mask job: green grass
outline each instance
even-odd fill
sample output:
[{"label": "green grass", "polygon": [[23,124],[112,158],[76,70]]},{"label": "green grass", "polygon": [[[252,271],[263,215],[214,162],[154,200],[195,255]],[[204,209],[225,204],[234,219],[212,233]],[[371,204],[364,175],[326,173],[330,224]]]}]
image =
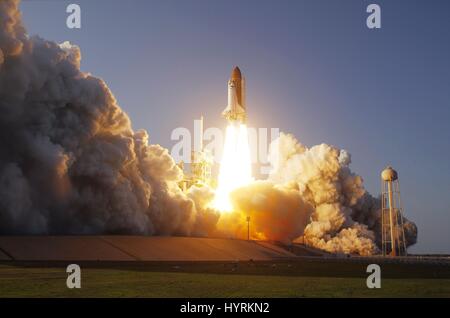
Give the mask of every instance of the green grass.
[{"label": "green grass", "polygon": [[165,272],[155,271],[91,268],[82,268],[82,289],[69,290],[66,286],[67,275],[64,268],[32,268],[0,265],[0,297],[450,297],[450,279],[421,279],[417,278],[409,279],[382,279],[382,289],[367,289],[365,278],[351,277],[323,277],[229,274]]}]

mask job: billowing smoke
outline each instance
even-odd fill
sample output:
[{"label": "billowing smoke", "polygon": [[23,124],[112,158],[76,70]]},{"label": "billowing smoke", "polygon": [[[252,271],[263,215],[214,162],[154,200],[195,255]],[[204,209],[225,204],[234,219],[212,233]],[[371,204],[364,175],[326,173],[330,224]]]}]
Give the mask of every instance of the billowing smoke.
[{"label": "billowing smoke", "polygon": [[[269,178],[273,182],[280,184],[296,183],[302,198],[314,208],[310,222],[304,230],[304,241],[308,244],[330,252],[347,253],[357,253],[363,255],[369,255],[377,252],[380,245],[381,227],[381,207],[380,200],[371,196],[364,188],[362,178],[350,171],[349,166],[351,162],[350,153],[325,144],[318,145],[308,149],[302,145],[291,135],[282,133],[278,139],[271,144],[270,159],[274,168]],[[404,229],[408,245],[415,244],[417,235],[417,229],[414,223],[405,220]]]},{"label": "billowing smoke", "polygon": [[250,225],[251,238],[256,239],[264,239],[280,241],[287,243],[291,242],[296,238],[302,235],[313,209],[311,205],[304,201],[295,183],[289,184],[277,185],[269,181],[255,181],[249,185],[236,190],[231,194],[231,198],[234,209],[233,213],[224,213],[221,216],[217,227],[226,233],[230,233],[234,236],[241,237],[247,237],[247,217],[250,217]]},{"label": "billowing smoke", "polygon": [[80,71],[80,49],[66,42],[61,45],[35,37],[29,37],[21,23],[17,0],[1,0],[0,6],[0,118],[0,234],[12,234],[33,233],[37,234],[104,233],[202,235],[217,221],[218,213],[195,204],[212,194],[199,195],[194,188],[189,194],[182,193],[177,184],[183,176],[166,149],[158,145],[149,145],[147,132],[141,131],[133,132],[128,116],[119,108],[113,95],[102,80]]},{"label": "billowing smoke", "polygon": [[[352,173],[349,168],[350,155],[343,150],[323,144],[307,149],[291,135],[282,134],[271,146],[270,160],[274,168],[268,180],[254,182],[231,193],[234,212],[221,214],[210,207],[214,197],[214,191],[207,187],[191,187],[186,194],[177,185],[184,175],[164,147],[150,144],[147,132],[132,130],[129,118],[120,108],[106,84],[100,79],[80,71],[80,49],[67,42],[60,44],[29,36],[22,25],[17,0],[0,0],[0,234],[106,234],[111,233],[163,235],[226,236],[244,238],[247,234],[247,217],[250,217],[250,230],[252,237],[290,242],[301,237],[310,245],[332,252],[368,254],[376,253],[380,242],[380,201],[366,192],[361,177]],[[415,223],[406,221],[405,228],[408,244],[413,244],[418,236]]]}]

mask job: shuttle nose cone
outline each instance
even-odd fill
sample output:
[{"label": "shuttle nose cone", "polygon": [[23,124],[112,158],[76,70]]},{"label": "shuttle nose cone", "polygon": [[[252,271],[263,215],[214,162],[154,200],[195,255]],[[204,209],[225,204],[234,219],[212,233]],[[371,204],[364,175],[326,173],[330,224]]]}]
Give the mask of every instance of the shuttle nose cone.
[{"label": "shuttle nose cone", "polygon": [[236,66],[233,70],[231,74],[231,78],[232,80],[241,79],[242,77],[241,72],[239,68],[239,67]]}]

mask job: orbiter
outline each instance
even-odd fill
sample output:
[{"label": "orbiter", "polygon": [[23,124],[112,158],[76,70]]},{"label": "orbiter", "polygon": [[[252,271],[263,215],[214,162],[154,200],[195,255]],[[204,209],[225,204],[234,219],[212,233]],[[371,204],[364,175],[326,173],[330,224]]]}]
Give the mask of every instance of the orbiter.
[{"label": "orbiter", "polygon": [[240,69],[236,66],[231,73],[231,77],[228,82],[228,104],[225,109],[222,113],[222,116],[231,122],[238,122],[245,123],[247,115],[246,116],[245,95],[245,82],[244,78],[241,73]]}]

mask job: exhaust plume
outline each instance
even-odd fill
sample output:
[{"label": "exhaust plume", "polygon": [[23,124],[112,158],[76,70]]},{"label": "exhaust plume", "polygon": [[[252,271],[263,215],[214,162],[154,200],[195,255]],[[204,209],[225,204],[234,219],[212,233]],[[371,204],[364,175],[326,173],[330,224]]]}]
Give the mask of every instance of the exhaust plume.
[{"label": "exhaust plume", "polygon": [[297,185],[293,183],[281,185],[277,185],[269,181],[255,181],[250,184],[240,188],[231,193],[231,199],[233,207],[233,212],[222,214],[219,220],[218,228],[226,235],[243,238],[247,238],[247,217],[250,217],[250,238],[255,239],[280,241],[285,243],[289,243],[296,238],[302,235],[306,225],[307,225],[312,211],[312,206],[305,202],[298,190]]}]

